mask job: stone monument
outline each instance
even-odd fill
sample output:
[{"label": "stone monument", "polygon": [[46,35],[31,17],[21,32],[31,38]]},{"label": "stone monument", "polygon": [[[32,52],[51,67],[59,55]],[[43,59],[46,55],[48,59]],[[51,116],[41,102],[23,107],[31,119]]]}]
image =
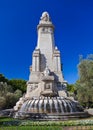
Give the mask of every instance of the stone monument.
[{"label": "stone monument", "polygon": [[19,118],[28,118],[26,117],[33,119],[61,119],[69,117],[69,118],[73,116],[74,117],[79,117],[79,113],[81,113],[80,116],[85,116],[85,115],[82,108],[78,103],[77,101],[76,101],[72,98],[67,96],[66,87],[67,83],[68,82],[64,80],[63,76],[61,63],[60,52],[56,46],[55,47],[54,34],[54,26],[51,21],[49,14],[47,12],[43,12],[43,13],[40,19],[39,23],[37,27],[38,37],[37,41],[37,45],[34,51],[33,50],[32,62],[32,66],[30,66],[30,73],[29,80],[27,83],[27,91],[25,95],[17,102],[15,107],[14,108],[15,113],[14,117]]}]

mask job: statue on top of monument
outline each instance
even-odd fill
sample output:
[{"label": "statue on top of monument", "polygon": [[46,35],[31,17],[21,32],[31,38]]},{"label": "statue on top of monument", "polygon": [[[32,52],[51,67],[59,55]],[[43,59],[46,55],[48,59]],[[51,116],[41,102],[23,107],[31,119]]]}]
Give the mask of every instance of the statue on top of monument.
[{"label": "statue on top of monument", "polygon": [[48,21],[49,23],[50,19],[48,12],[43,12],[41,17],[41,21],[46,22]]}]

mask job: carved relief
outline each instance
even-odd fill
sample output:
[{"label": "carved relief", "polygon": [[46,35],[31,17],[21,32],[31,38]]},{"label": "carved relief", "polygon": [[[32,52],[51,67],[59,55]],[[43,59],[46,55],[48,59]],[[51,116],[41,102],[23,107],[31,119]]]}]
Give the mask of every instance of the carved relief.
[{"label": "carved relief", "polygon": [[42,29],[42,33],[53,33],[53,29],[52,28],[44,27]]},{"label": "carved relief", "polygon": [[38,87],[38,84],[28,84],[27,88],[27,92],[30,92],[34,90]]},{"label": "carved relief", "polygon": [[45,89],[50,89],[51,87],[51,85],[50,84],[46,84]]}]

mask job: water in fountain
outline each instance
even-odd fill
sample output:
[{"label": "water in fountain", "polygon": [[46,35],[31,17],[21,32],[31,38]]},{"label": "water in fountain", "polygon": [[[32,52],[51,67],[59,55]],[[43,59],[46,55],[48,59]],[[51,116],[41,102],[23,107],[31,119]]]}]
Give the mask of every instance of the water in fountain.
[{"label": "water in fountain", "polygon": [[50,113],[52,113],[52,106],[53,100],[51,98],[49,101],[50,109]]},{"label": "water in fountain", "polygon": [[[51,112],[58,113],[64,113],[73,112],[76,110],[73,108],[77,107],[77,103],[73,101],[71,103],[71,100],[68,100],[64,98],[65,99],[61,98],[57,98],[53,97],[51,98],[47,97],[43,98],[41,97],[38,99],[30,99],[26,101],[25,102],[21,107],[20,112],[28,112],[26,111],[33,113],[33,112],[35,113],[40,112],[38,113],[47,113],[45,112],[49,113],[53,113]],[[75,105],[72,105],[73,104]],[[38,110],[39,108],[39,111]]]},{"label": "water in fountain", "polygon": [[47,98],[45,98],[44,101],[44,111],[46,114],[46,105],[48,101],[47,102]]}]

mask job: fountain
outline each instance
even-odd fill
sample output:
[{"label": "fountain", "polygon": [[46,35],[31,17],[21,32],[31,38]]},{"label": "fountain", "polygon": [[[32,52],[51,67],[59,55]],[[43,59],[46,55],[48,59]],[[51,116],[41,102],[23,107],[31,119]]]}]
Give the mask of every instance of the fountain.
[{"label": "fountain", "polygon": [[21,97],[14,107],[14,117],[17,118],[26,118],[38,120],[63,120],[71,118],[74,118],[87,117],[88,115],[79,104],[79,103],[72,98],[67,96],[66,85],[67,85],[67,81],[64,80],[62,72],[61,63],[60,52],[56,46],[55,47],[54,36],[54,25],[53,25],[49,15],[47,12],[44,12],[41,17],[40,20],[39,24],[37,27],[38,35],[37,46],[33,52],[32,65],[30,68],[30,73],[29,80],[27,83],[27,91],[25,95],[26,96]]}]

